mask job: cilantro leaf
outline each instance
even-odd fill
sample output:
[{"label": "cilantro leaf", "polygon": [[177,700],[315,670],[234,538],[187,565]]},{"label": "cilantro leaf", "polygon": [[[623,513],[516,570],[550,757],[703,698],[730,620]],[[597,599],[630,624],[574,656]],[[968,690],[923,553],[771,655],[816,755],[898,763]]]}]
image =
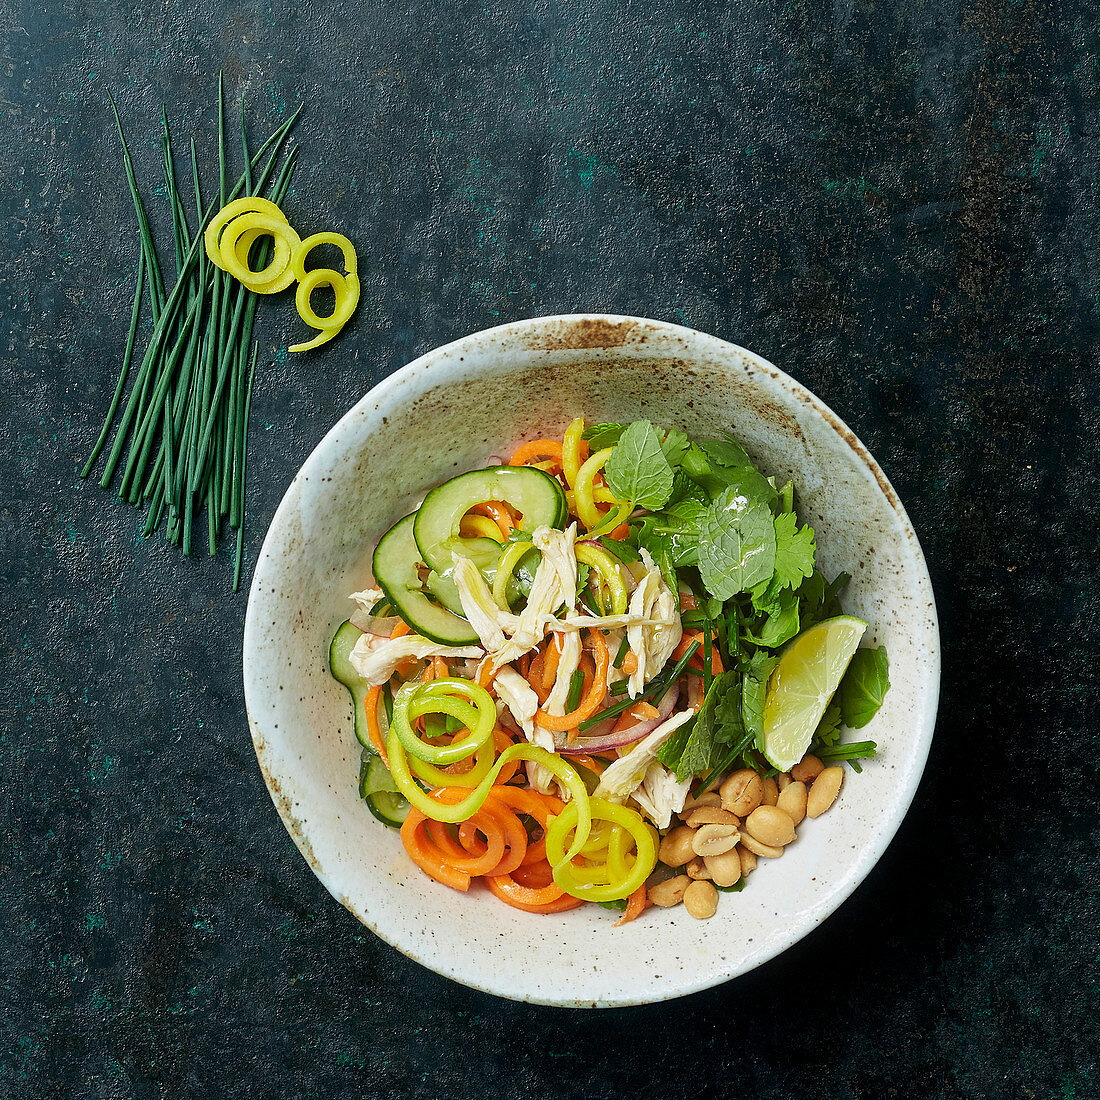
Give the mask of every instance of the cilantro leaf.
[{"label": "cilantro leaf", "polygon": [[692,479],[681,466],[674,469],[674,484],[669,504],[678,503],[685,500],[694,500],[705,505],[710,503],[710,497],[705,488]]},{"label": "cilantro leaf", "polygon": [[643,420],[632,423],[623,433],[604,467],[605,476],[612,493],[619,499],[650,510],[659,509],[668,502],[673,489],[673,472],[661,446],[660,437],[650,422]]},{"label": "cilantro leaf", "polygon": [[576,586],[578,593],[586,587],[590,572],[590,568],[586,563],[577,562],[577,582]]},{"label": "cilantro leaf", "polygon": [[748,633],[749,640],[766,648],[777,649],[799,632],[799,602],[797,596],[787,589],[779,593],[773,610],[769,612],[755,634]]},{"label": "cilantro leaf", "polygon": [[691,446],[690,442],[685,434],[670,430],[660,444],[663,452],[670,466],[674,468],[678,467]]},{"label": "cilantro leaf", "polygon": [[884,645],[876,649],[864,648],[856,651],[838,689],[841,712],[844,724],[854,729],[864,727],[879,709],[890,686],[888,656]]},{"label": "cilantro leaf", "polygon": [[800,615],[803,629],[841,613],[838,595],[850,578],[847,574],[842,573],[830,584],[826,582],[823,574],[817,569],[802,582],[797,591],[800,601]]},{"label": "cilantro leaf", "polygon": [[780,588],[797,588],[803,580],[813,574],[816,548],[814,530],[808,525],[798,528],[796,515],[790,512],[783,512],[774,519],[776,540],[775,575]]},{"label": "cilantro leaf", "polygon": [[712,465],[731,468],[752,468],[753,464],[743,446],[731,436],[727,435],[725,439],[720,439],[703,441],[700,445]]},{"label": "cilantro leaf", "polygon": [[582,438],[590,443],[590,449],[593,453],[616,445],[625,430],[625,426],[620,424],[606,423],[600,423],[588,427],[582,434]]},{"label": "cilantro leaf", "polygon": [[725,600],[768,580],[774,571],[776,544],[771,508],[763,501],[730,488],[721,493],[704,515],[700,524],[699,567],[704,585],[713,596]]},{"label": "cilantro leaf", "polygon": [[839,738],[840,733],[841,715],[840,706],[835,697],[829,704],[824,713],[811,742],[811,752],[819,756],[817,749],[824,749],[835,745]]}]

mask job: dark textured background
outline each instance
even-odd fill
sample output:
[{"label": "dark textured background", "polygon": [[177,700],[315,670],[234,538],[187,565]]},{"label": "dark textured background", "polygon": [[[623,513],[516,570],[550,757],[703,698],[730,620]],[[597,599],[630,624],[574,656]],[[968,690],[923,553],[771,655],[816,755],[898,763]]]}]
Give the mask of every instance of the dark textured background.
[{"label": "dark textured background", "polygon": [[[1097,576],[1100,51],[1096,5],[1017,0],[709,4],[703,0],[357,3],[0,1],[0,294],[9,335],[0,354],[4,662],[0,686],[0,1097],[870,1097],[1085,1097],[1098,1095]],[[323,891],[283,830],[255,763],[242,708],[239,656],[245,594],[231,595],[228,560],[184,562],[160,540],[141,542],[136,514],[74,474],[94,438],[121,356],[137,241],[104,91],[116,91],[147,191],[159,167],[155,112],[167,101],[182,139],[194,132],[209,158],[218,66],[235,111],[243,94],[256,138],[302,102],[301,162],[286,209],[303,228],[342,227],[359,246],[364,301],[344,336],[318,357],[290,359],[280,350],[302,331],[284,303],[261,308],[262,374],[255,402],[247,566],[292,474],[334,420],[371,385],[421,351],[487,325],[544,312],[608,310],[674,320],[751,346],[806,383],[854,427],[893,479],[923,540],[939,600],[946,654],[941,716],[927,774],[900,836],[856,896],[810,938],[749,977],[671,1005],[590,1015],[500,1002],[437,978],[374,939]]]}]

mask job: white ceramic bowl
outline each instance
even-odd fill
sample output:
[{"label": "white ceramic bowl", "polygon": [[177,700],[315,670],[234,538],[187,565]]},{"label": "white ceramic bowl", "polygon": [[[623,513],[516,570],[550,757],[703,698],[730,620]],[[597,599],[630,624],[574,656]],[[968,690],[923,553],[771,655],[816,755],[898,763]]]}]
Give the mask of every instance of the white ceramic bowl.
[{"label": "white ceramic bowl", "polygon": [[[905,511],[885,476],[853,433],[806,389],[753,353],[680,326],[625,317],[582,315],[534,319],[482,331],[422,356],[371,390],[323,439],[290,485],[267,535],[253,581],[244,633],[244,686],[254,746],[269,790],[287,829],[319,879],[338,901],[384,940],[430,969],[478,989],[511,998],[565,1006],[617,1006],[665,1000],[718,984],[749,970],[795,943],[841,904],[881,857],[912,800],[929,751],[938,698],[939,640],[933,596],[923,556]],[[346,594],[369,585],[371,549],[378,536],[438,482],[507,452],[523,439],[560,433],[576,414],[592,422],[648,419],[700,438],[732,430],[765,472],[796,483],[801,516],[816,528],[820,563],[825,573],[851,572],[844,608],[871,623],[865,643],[888,645],[892,686],[882,710],[859,736],[877,740],[881,754],[858,775],[849,771],[841,797],[829,814],[801,826],[798,840],[779,861],[762,860],[745,891],[722,896],[716,917],[696,922],[681,908],[649,912],[635,923],[615,929],[611,913],[591,905],[557,916],[530,915],[505,907],[480,888],[461,895],[423,876],[405,856],[397,833],[375,822],[357,795],[359,755],[347,693],[326,672],[327,645],[335,628],[352,610]]]}]

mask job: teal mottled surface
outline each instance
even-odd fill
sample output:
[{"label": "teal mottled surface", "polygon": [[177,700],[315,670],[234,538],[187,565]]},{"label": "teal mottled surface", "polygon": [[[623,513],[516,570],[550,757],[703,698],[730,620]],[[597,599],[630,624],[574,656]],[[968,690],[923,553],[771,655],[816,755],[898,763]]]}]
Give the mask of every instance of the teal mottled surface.
[{"label": "teal mottled surface", "polygon": [[[1069,0],[704,4],[700,0],[440,3],[10,2],[0,6],[0,298],[9,334],[0,349],[4,660],[0,700],[0,1097],[622,1097],[1060,1098],[1100,1096],[1097,810],[1100,430],[1100,38],[1095,5]],[[185,562],[161,541],[142,542],[138,516],[77,476],[110,395],[125,339],[136,238],[104,89],[116,92],[146,189],[159,169],[156,112],[167,101],[179,136],[213,152],[215,74],[222,67],[234,111],[243,95],[255,138],[304,102],[299,168],[285,208],[302,230],[340,227],[358,244],[364,301],[342,338],[313,359],[276,351],[303,334],[286,301],[261,308],[246,560],[249,564],[288,481],[320,436],[364,390],[423,350],[483,326],[532,314],[604,310],[675,320],[754,348],[809,386],[854,427],[892,478],[922,537],[940,603],[946,659],[941,718],[926,778],[896,842],[858,893],[810,938],[745,979],[672,1005],[588,1015],[498,1002],[433,976],[366,933],[325,893],[284,832],[257,770],[244,718],[238,662],[245,597],[232,595],[228,560]]]}]

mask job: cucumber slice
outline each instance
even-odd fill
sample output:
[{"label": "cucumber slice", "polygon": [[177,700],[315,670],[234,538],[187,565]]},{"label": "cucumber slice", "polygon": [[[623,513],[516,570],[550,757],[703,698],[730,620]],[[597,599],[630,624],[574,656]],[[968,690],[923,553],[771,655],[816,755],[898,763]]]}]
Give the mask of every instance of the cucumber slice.
[{"label": "cucumber slice", "polygon": [[399,828],[407,816],[410,808],[409,802],[399,793],[390,773],[379,757],[372,752],[364,752],[359,779],[360,794],[373,816],[389,827]]},{"label": "cucumber slice", "polygon": [[415,513],[401,519],[379,541],[373,554],[373,570],[376,581],[401,617],[417,633],[441,644],[459,646],[479,643],[477,634],[465,619],[429,599],[423,590],[417,567],[420,562],[420,554],[413,536]]},{"label": "cucumber slice", "polygon": [[[415,516],[414,537],[424,562],[432,569],[443,575],[452,565],[452,551],[456,549],[483,567],[478,555],[488,553],[488,548],[479,544],[492,544],[492,540],[465,538],[459,534],[461,518],[472,506],[485,501],[504,501],[522,514],[521,528],[529,532],[542,525],[560,528],[568,514],[564,493],[559,481],[542,471],[531,467],[498,466],[469,472],[455,477],[428,493]],[[495,552],[499,557],[501,547],[495,546]]]},{"label": "cucumber slice", "polygon": [[371,747],[366,722],[365,699],[369,686],[356,672],[349,659],[351,650],[363,633],[346,620],[338,629],[331,642],[329,652],[329,664],[331,676],[346,687],[351,695],[353,704],[355,733],[358,742],[365,747]]}]

